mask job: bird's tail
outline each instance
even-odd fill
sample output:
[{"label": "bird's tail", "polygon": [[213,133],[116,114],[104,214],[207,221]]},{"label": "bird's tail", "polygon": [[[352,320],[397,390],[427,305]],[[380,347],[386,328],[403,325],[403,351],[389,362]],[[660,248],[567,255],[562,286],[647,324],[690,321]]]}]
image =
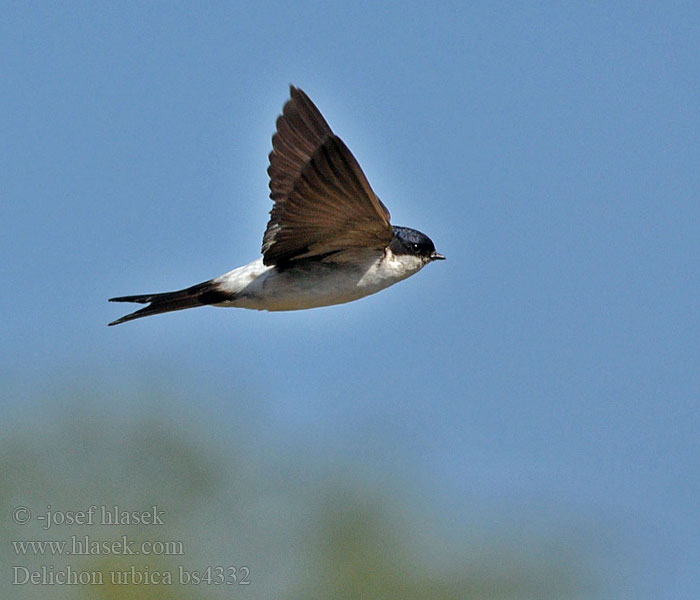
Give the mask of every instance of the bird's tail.
[{"label": "bird's tail", "polygon": [[200,306],[221,303],[232,299],[232,295],[220,289],[219,285],[214,279],[185,289],[171,292],[117,297],[109,299],[110,302],[132,302],[150,305],[109,323],[109,327],[115,325],[138,318]]}]

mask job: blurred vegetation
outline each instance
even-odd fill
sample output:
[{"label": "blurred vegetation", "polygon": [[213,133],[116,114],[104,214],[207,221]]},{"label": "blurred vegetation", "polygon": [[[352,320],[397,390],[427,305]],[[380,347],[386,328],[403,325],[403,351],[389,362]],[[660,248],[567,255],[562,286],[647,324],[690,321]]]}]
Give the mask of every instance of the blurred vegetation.
[{"label": "blurred vegetation", "polygon": [[[401,502],[402,489],[386,493],[385,487],[361,472],[348,473],[348,466],[320,465],[304,455],[277,454],[275,449],[262,450],[255,431],[233,433],[227,445],[198,425],[179,418],[169,411],[166,397],[147,400],[162,408],[147,415],[117,410],[101,415],[85,406],[109,406],[114,400],[101,395],[61,409],[60,415],[5,432],[0,446],[0,499],[3,545],[0,557],[5,583],[10,584],[10,566],[20,564],[32,569],[45,564],[104,573],[105,586],[10,585],[3,598],[180,599],[236,598],[450,600],[478,598],[499,599],[557,599],[589,597],[594,582],[575,548],[555,560],[540,551],[550,540],[532,540],[531,547],[522,548],[522,535],[510,547],[501,540],[492,544],[482,538],[442,546],[426,539],[418,524],[424,520]],[[113,541],[125,535],[134,540],[182,540],[185,556],[16,556],[8,540],[63,540],[73,535]],[[56,510],[85,510],[91,505],[118,506],[126,510],[145,510],[154,505],[165,511],[165,526],[57,526],[45,532],[35,520],[24,526],[13,524],[9,516],[16,505],[28,506],[36,516],[50,505]],[[178,566],[200,570],[209,565],[249,566],[251,585],[221,586],[200,584],[180,587],[176,575]],[[108,572],[127,570],[131,564],[141,570],[173,572],[173,585],[110,585]],[[304,481],[295,481],[295,474],[307,472]]]}]

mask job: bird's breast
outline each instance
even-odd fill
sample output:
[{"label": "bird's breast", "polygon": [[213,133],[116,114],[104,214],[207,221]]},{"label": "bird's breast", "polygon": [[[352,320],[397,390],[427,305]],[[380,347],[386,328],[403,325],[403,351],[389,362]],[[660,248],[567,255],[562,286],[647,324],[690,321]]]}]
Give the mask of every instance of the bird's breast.
[{"label": "bird's breast", "polygon": [[345,303],[377,292],[417,272],[423,265],[421,261],[402,255],[396,256],[388,250],[381,255],[369,258],[357,263],[335,263],[319,261],[307,261],[284,269],[264,266],[260,260],[230,272],[220,278],[222,287],[232,294],[232,299],[222,305],[262,310],[277,311],[299,310]]}]

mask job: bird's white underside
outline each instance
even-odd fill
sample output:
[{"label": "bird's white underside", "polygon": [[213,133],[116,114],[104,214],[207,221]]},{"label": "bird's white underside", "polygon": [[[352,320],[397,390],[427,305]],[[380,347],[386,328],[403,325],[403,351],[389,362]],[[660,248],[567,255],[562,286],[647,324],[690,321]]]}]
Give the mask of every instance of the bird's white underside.
[{"label": "bird's white underside", "polygon": [[213,281],[220,284],[220,289],[236,295],[232,300],[216,305],[273,311],[299,310],[345,303],[370,295],[390,286],[416,273],[426,264],[426,260],[414,255],[395,255],[387,248],[380,256],[374,254],[358,265],[351,265],[313,261],[284,270],[264,265],[261,258],[218,277]]}]

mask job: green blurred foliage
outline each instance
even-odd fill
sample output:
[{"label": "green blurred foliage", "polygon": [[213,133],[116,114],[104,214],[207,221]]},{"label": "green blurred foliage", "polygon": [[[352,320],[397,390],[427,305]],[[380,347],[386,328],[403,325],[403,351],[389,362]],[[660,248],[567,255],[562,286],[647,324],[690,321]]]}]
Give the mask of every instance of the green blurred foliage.
[{"label": "green blurred foliage", "polygon": [[[30,507],[36,516],[50,505],[56,510],[80,510],[92,505],[119,506],[132,511],[156,505],[166,511],[165,526],[60,526],[44,532],[38,522],[20,526],[3,517],[1,566],[8,584],[11,565],[22,564],[32,568],[48,563],[104,573],[105,586],[10,585],[3,598],[175,599],[244,598],[424,600],[588,598],[595,583],[576,549],[554,561],[538,551],[548,540],[533,540],[530,549],[466,539],[461,547],[436,547],[421,536],[421,514],[415,514],[401,502],[402,489],[386,494],[382,486],[361,472],[349,473],[347,464],[334,475],[334,464],[320,465],[303,454],[275,456],[275,449],[261,452],[255,431],[232,433],[233,444],[224,445],[200,426],[175,417],[164,398],[149,398],[146,403],[160,408],[139,414],[125,412],[100,415],[85,407],[110,405],[105,397],[86,397],[79,403],[65,403],[55,417],[4,433],[0,448],[0,511],[7,516],[18,504]],[[183,540],[185,556],[27,556],[17,557],[9,540],[64,539],[72,535],[96,539],[173,540]],[[176,574],[178,565],[197,570],[209,565],[247,565],[250,569],[250,585],[222,586],[204,585],[180,587]],[[109,572],[127,570],[131,564],[142,570],[173,572],[173,585],[110,585]],[[295,463],[295,472],[311,472],[303,484],[295,482],[288,465]]]}]

